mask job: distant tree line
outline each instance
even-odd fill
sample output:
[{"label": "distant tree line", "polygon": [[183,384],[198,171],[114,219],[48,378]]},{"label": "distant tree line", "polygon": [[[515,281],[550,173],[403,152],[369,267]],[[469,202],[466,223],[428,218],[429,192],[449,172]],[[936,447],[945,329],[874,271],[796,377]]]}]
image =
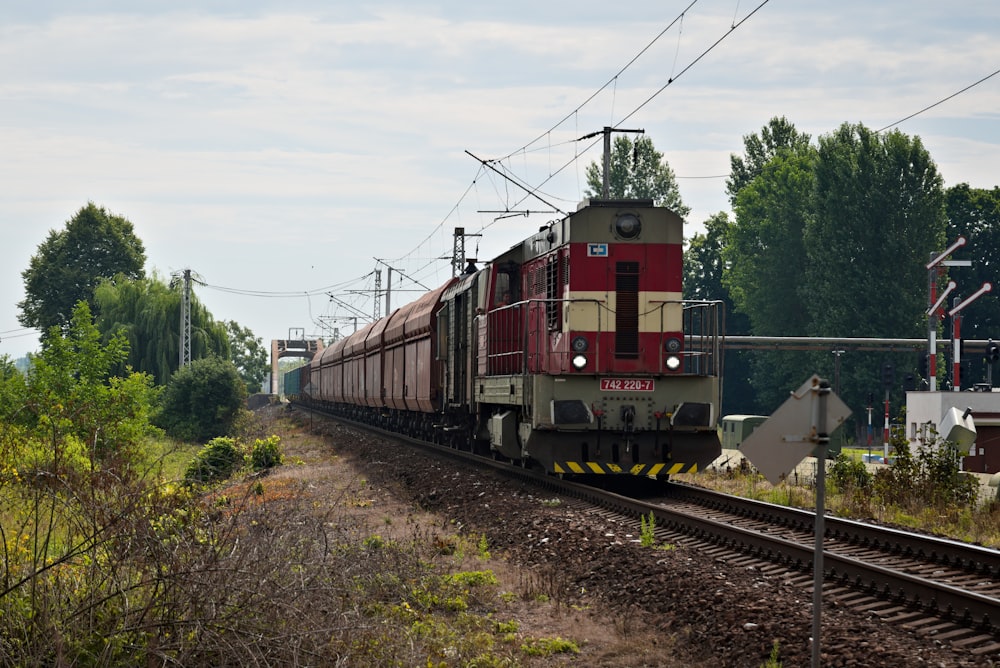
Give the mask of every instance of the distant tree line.
[{"label": "distant tree line", "polygon": [[[105,342],[121,334],[128,343],[126,357],[114,372],[122,375],[126,369],[149,374],[157,385],[165,385],[179,368],[181,285],[145,273],[145,249],[131,222],[91,202],[79,210],[59,231],[51,230],[22,274],[25,286],[25,299],[19,303],[21,325],[39,329],[43,347],[53,332],[65,333],[77,303],[86,303]],[[248,329],[233,321],[216,321],[196,296],[191,297],[191,359],[214,356],[234,363],[249,392],[258,392],[268,370],[267,352],[261,340]]]}]

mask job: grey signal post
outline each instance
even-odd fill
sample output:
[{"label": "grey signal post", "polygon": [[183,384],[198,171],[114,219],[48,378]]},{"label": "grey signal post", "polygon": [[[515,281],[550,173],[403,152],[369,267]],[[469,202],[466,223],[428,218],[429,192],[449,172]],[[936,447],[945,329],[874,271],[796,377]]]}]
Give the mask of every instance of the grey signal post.
[{"label": "grey signal post", "polygon": [[824,516],[825,510],[825,468],[830,434],[851,414],[850,410],[831,389],[829,381],[814,375],[797,390],[760,426],[743,442],[740,449],[771,483],[777,485],[811,452],[817,457],[814,565],[813,625],[812,630],[812,667],[820,668],[821,611],[822,607]]}]

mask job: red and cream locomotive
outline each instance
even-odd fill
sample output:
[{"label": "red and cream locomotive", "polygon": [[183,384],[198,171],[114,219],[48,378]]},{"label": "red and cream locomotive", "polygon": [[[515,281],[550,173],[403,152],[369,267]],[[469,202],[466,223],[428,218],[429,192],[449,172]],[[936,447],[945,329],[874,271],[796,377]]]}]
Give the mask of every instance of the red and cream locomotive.
[{"label": "red and cream locomotive", "polygon": [[647,200],[590,200],[561,220],[554,221],[478,270],[473,265],[461,276],[328,347],[311,364],[302,394],[337,414],[415,436],[446,443],[559,474],[630,474],[662,477],[702,469],[722,452],[716,429],[721,387],[721,304],[682,301],[683,221],[674,213]]}]

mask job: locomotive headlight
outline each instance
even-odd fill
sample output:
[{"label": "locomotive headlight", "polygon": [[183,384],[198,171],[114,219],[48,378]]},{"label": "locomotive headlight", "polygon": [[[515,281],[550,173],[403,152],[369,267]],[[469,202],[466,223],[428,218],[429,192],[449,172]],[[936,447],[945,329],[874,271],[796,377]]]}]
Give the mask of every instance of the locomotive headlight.
[{"label": "locomotive headlight", "polygon": [[666,352],[671,353],[676,353],[680,352],[682,345],[680,339],[672,337],[665,342],[664,347]]},{"label": "locomotive headlight", "polygon": [[669,355],[665,360],[665,366],[667,370],[672,371],[677,371],[681,365],[681,361],[679,357],[675,355]]},{"label": "locomotive headlight", "polygon": [[635,214],[627,213],[618,216],[615,221],[615,234],[622,239],[634,239],[638,237],[641,231],[641,224],[639,219]]},{"label": "locomotive headlight", "polygon": [[574,369],[579,371],[585,367],[587,363],[587,359],[585,355],[581,354],[577,354],[572,357],[571,363]]},{"label": "locomotive headlight", "polygon": [[586,338],[582,336],[577,336],[572,339],[571,346],[573,351],[579,353],[586,352],[589,346],[588,342]]}]

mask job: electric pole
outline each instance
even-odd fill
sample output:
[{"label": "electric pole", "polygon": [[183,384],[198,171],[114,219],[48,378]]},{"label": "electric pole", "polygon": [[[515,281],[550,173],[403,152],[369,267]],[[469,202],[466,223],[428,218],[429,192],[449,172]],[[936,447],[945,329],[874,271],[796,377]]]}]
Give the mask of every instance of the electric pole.
[{"label": "electric pole", "polygon": [[180,321],[179,364],[179,369],[191,363],[191,316],[190,307],[191,273],[191,269],[184,269],[183,276]]},{"label": "electric pole", "polygon": [[644,134],[644,129],[631,129],[613,128],[609,126],[605,126],[601,131],[591,133],[580,138],[582,140],[594,137],[599,134],[603,134],[603,172],[602,195],[602,199],[609,199],[610,195],[610,188],[609,177],[611,154],[611,132]]},{"label": "electric pole", "polygon": [[465,234],[465,227],[456,227],[454,230],[453,253],[452,258],[452,278],[465,272],[466,266],[465,239],[467,236],[472,237],[481,237],[481,234]]}]

